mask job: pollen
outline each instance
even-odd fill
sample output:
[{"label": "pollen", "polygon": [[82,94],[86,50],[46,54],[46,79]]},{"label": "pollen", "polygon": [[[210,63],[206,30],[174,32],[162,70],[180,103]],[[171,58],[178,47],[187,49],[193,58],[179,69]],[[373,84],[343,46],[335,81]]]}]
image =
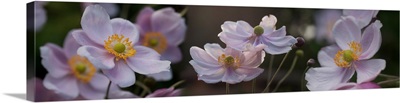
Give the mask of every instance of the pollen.
[{"label": "pollen", "polygon": [[335,56],[334,60],[336,65],[343,68],[349,68],[351,65],[353,61],[358,61],[360,54],[361,56],[362,47],[361,49],[361,44],[360,44],[356,42],[353,41],[349,43],[348,44],[350,48],[349,50],[344,50],[338,51],[336,55]]},{"label": "pollen", "polygon": [[162,54],[167,48],[167,42],[166,37],[159,32],[147,32],[144,37],[143,40],[143,45],[147,47],[151,48],[158,52],[160,54]]},{"label": "pollen", "polygon": [[240,65],[240,59],[237,57],[227,56],[224,54],[222,54],[222,55],[218,57],[218,63],[225,66],[223,67],[226,68],[233,68],[235,69],[239,67]]},{"label": "pollen", "polygon": [[132,45],[132,41],[129,40],[129,38],[126,38],[122,35],[115,34],[110,36],[109,36],[107,40],[103,41],[105,42],[104,48],[110,53],[114,55],[115,55],[116,59],[115,57],[116,61],[117,61],[121,59],[125,60],[125,62],[127,58],[135,55],[136,54],[136,50],[134,49]]},{"label": "pollen", "polygon": [[78,80],[82,82],[87,83],[91,80],[93,76],[96,72],[96,69],[93,64],[86,59],[86,58],[76,55],[74,56],[73,56],[69,59],[68,63],[72,72],[72,73]]}]

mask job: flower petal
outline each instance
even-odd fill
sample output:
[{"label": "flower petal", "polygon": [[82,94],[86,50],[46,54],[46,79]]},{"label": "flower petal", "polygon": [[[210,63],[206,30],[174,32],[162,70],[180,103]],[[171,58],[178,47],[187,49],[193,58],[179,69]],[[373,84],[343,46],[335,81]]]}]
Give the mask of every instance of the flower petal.
[{"label": "flower petal", "polygon": [[161,60],[168,60],[172,62],[173,63],[177,63],[181,61],[182,59],[182,54],[180,49],[178,48],[180,47],[174,46],[168,46],[165,52],[163,52],[163,54],[161,56]]},{"label": "flower petal", "polygon": [[337,67],[337,65],[336,65],[334,60],[335,56],[340,49],[337,45],[329,45],[331,46],[327,46],[321,49],[318,53],[318,60],[321,65],[321,66],[325,67],[329,66],[327,67]]},{"label": "flower petal", "polygon": [[[131,69],[135,72],[139,73],[140,74],[151,74],[158,73],[164,71],[168,71],[170,68],[171,61],[160,60],[158,59],[160,58],[150,58],[146,56],[148,55],[153,57],[155,52],[154,50],[150,50],[154,52],[153,53],[145,53],[150,51],[149,49],[144,49],[146,48],[142,47],[135,46],[134,48],[136,49],[137,53],[136,55],[127,59],[126,62]],[[138,54],[140,53],[144,53],[146,54]],[[137,55],[142,55],[140,56],[135,56]]]},{"label": "flower petal", "polygon": [[72,30],[68,33],[66,38],[65,39],[63,44],[64,44],[63,48],[66,56],[68,57],[66,58],[69,58],[75,55],[77,55],[77,50],[81,45],[73,38],[72,33],[76,31],[83,31],[79,29],[75,29],[73,30]]},{"label": "flower petal", "polygon": [[204,45],[204,49],[208,54],[209,55],[212,57],[214,58],[212,59],[218,60],[219,57],[223,54],[224,54],[224,50],[219,44],[215,43],[208,43]]},{"label": "flower petal", "polygon": [[129,98],[138,98],[140,97],[130,92],[122,90],[117,86],[117,84],[112,83],[110,86],[110,91],[108,95],[108,98],[112,99],[116,99]]},{"label": "flower petal", "polygon": [[[251,42],[250,41],[249,39],[252,35],[252,32],[245,32],[247,31],[246,28],[248,28],[249,24],[243,21],[241,22],[238,21],[237,23],[229,21],[227,21],[222,24],[221,26],[222,32],[219,33],[218,36],[221,40],[223,42],[229,46],[231,46],[231,47],[239,50],[243,50],[246,44]],[[241,30],[240,32],[237,30]]]},{"label": "flower petal", "polygon": [[114,61],[115,56],[109,53],[105,50],[92,46],[83,46],[79,48],[77,52],[79,53],[77,54],[85,57],[95,66],[100,69],[110,69],[114,67],[115,66]]},{"label": "flower petal", "polygon": [[116,66],[114,68],[107,70],[102,70],[105,75],[114,83],[119,85],[121,87],[128,87],[134,84],[136,80],[134,71],[132,71],[128,65],[123,62],[125,61],[118,61],[117,63],[116,61]]},{"label": "flower petal", "polygon": [[343,15],[347,16],[351,16],[355,17],[355,18],[357,21],[357,25],[361,28],[365,27],[366,26],[371,22],[372,18],[376,16],[377,12],[377,10],[343,10]]},{"label": "flower petal", "polygon": [[362,48],[362,53],[360,57],[360,59],[368,59],[372,57],[379,49],[382,41],[381,33],[379,25],[382,25],[380,21],[378,20],[377,20],[369,26],[364,30],[361,42]]},{"label": "flower petal", "polygon": [[[91,87],[93,86],[86,83],[78,83],[78,86],[80,93],[81,96],[86,99],[103,99],[106,95],[106,90],[98,90],[93,87]],[[105,85],[108,86],[108,83]]]},{"label": "flower petal", "polygon": [[332,35],[334,36],[335,40],[338,45],[342,50],[347,50],[351,48],[348,45],[348,43],[353,42],[353,41],[359,43],[361,40],[361,28],[360,28],[357,26],[355,18],[351,16],[346,16],[348,17],[342,17],[344,18],[340,19],[334,24],[333,29]]},{"label": "flower petal", "polygon": [[273,30],[272,32],[268,33],[261,34],[264,36],[271,37],[282,37],[286,36],[286,26],[282,26],[281,28],[277,30]]},{"label": "flower petal", "polygon": [[265,46],[267,45],[261,44],[253,48],[248,51],[243,52],[244,56],[245,59],[243,61],[242,59],[241,66],[244,67],[256,68],[260,65],[261,65],[264,60],[265,56],[265,52],[262,50],[267,47]]},{"label": "flower petal", "polygon": [[78,97],[79,91],[76,78],[71,75],[62,77],[56,78],[50,75],[46,75],[43,81],[43,84],[47,89],[52,90],[57,94],[58,94],[63,97],[66,98],[72,99]]},{"label": "flower petal", "polygon": [[103,44],[100,44],[91,39],[88,34],[87,34],[81,29],[76,29],[71,32],[71,33],[74,38],[78,44],[83,45],[94,46],[99,48],[102,47]]},{"label": "flower petal", "polygon": [[185,20],[181,17],[179,13],[176,13],[174,9],[170,7],[166,7],[168,8],[165,8],[155,11],[151,17],[151,24],[152,30],[156,32],[160,32],[164,34],[167,38],[169,43],[176,46],[183,42],[183,40],[185,36],[186,26],[184,23]]},{"label": "flower petal", "polygon": [[191,47],[190,50],[190,54],[193,60],[197,62],[202,62],[202,64],[207,64],[217,67],[215,66],[219,65],[217,59],[216,59],[211,56],[205,51],[198,47]]},{"label": "flower petal", "polygon": [[240,82],[244,80],[246,77],[247,76],[243,74],[239,74],[235,72],[232,68],[227,68],[225,72],[223,77],[222,77],[221,81],[224,82],[231,84],[235,84]]},{"label": "flower petal", "polygon": [[149,47],[136,45],[135,47],[134,45],[134,49],[136,49],[136,52],[135,57],[139,58],[154,59],[160,59],[161,55],[154,50],[150,48]]},{"label": "flower petal", "polygon": [[245,81],[249,81],[255,78],[261,74],[264,70],[265,69],[257,68],[239,68],[234,71],[239,74],[244,74],[246,77],[242,80]]},{"label": "flower petal", "polygon": [[113,32],[110,20],[110,18],[105,9],[99,5],[91,5],[87,7],[86,7],[81,20],[81,25],[83,30],[87,33],[89,38],[90,38],[94,41],[99,44],[101,44],[106,40],[108,36],[112,35]]},{"label": "flower petal", "polygon": [[252,35],[254,31],[253,27],[249,24],[247,22],[243,21],[239,20],[241,21],[237,21],[236,24],[236,30],[237,34],[239,34],[243,36],[248,37],[252,36]]},{"label": "flower petal", "polygon": [[130,42],[131,40],[133,44],[136,44],[138,42],[139,38],[139,32],[137,28],[136,28],[134,24],[127,20],[120,18],[115,18],[111,20],[111,22],[113,33],[114,34],[124,35],[125,37],[129,38]]},{"label": "flower petal", "polygon": [[108,78],[104,75],[100,73],[95,73],[89,83],[90,83],[90,84],[93,88],[97,90],[106,91],[108,87],[109,82],[110,82],[109,78]]},{"label": "flower petal", "polygon": [[377,88],[381,88],[378,84],[371,82],[364,82],[366,83],[362,83],[358,85],[358,88],[361,89],[370,89]]},{"label": "flower petal", "polygon": [[273,15],[267,15],[263,17],[262,20],[259,25],[262,27],[263,27],[264,31],[264,33],[267,33],[268,34],[274,31],[276,27],[275,26],[277,22],[277,18]]},{"label": "flower petal", "polygon": [[355,71],[352,69],[346,69],[338,67],[319,67],[317,68],[311,68],[307,71],[305,79],[308,81],[307,85],[306,85],[310,91],[315,91],[328,90],[335,89],[334,87],[341,83],[344,83],[350,80]]},{"label": "flower petal", "polygon": [[198,80],[202,80],[207,83],[213,84],[214,83],[220,82],[224,75],[225,75],[226,69],[219,69],[218,71],[213,74],[207,75],[198,75]]},{"label": "flower petal", "polygon": [[155,97],[169,97],[176,96],[180,95],[180,89],[176,90],[173,89],[175,88],[161,88],[163,89],[159,89],[150,94],[146,96],[146,98]]},{"label": "flower petal", "polygon": [[263,36],[263,38],[260,38],[263,44],[267,45],[267,46],[264,50],[268,53],[274,55],[286,53],[292,50],[292,45],[293,45],[298,42],[297,41],[294,37],[290,36],[278,37],[267,37]]},{"label": "flower petal", "polygon": [[172,71],[163,71],[159,73],[152,74],[146,75],[153,78],[157,81],[168,81],[172,79],[172,74],[173,76]]},{"label": "flower petal", "polygon": [[150,7],[144,7],[139,13],[137,16],[136,20],[136,24],[140,27],[138,28],[139,30],[141,35],[143,35],[147,32],[151,32],[152,31],[151,26],[151,15],[153,14],[154,10]]},{"label": "flower petal", "polygon": [[68,62],[63,50],[58,46],[50,43],[48,43],[41,47],[40,48],[40,55],[42,59],[42,64],[49,73],[49,75],[51,75],[54,77],[62,77],[70,73],[70,69],[68,65],[67,64]]},{"label": "flower petal", "polygon": [[348,90],[357,89],[357,84],[355,83],[343,83],[339,84],[336,88],[335,86],[336,90]]},{"label": "flower petal", "polygon": [[214,74],[221,69],[223,69],[222,66],[218,65],[210,65],[203,62],[200,62],[192,60],[188,63],[190,63],[192,65],[196,73],[198,73],[200,75],[209,75]]},{"label": "flower petal", "polygon": [[382,59],[372,59],[368,60],[362,60],[355,62],[355,69],[357,73],[357,83],[360,83],[372,81],[385,67],[386,65],[386,61]]},{"label": "flower petal", "polygon": [[119,10],[119,6],[118,8],[117,4],[111,3],[96,3],[101,6],[102,6],[111,17],[113,17],[117,16]]}]

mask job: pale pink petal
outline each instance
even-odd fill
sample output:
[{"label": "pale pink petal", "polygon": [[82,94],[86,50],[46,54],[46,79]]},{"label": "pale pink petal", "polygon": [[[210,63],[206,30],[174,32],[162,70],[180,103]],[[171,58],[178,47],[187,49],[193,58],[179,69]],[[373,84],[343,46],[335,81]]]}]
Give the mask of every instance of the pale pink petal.
[{"label": "pale pink petal", "polygon": [[276,55],[286,53],[292,50],[292,45],[293,45],[298,42],[297,41],[294,37],[290,36],[278,37],[264,37],[263,35],[263,38],[260,38],[263,44],[267,45],[267,47],[263,49],[268,53],[274,55]]},{"label": "pale pink petal", "polygon": [[113,29],[113,34],[124,35],[127,39],[128,37],[130,41],[134,44],[136,44],[138,42],[139,38],[139,32],[137,28],[136,28],[134,24],[129,21],[125,19],[119,18],[115,18],[111,20],[111,24]]},{"label": "pale pink petal", "polygon": [[226,68],[226,70],[223,77],[222,77],[221,81],[224,82],[231,84],[235,84],[240,82],[244,80],[246,77],[246,75],[244,74],[239,74],[234,71],[233,68]]},{"label": "pale pink petal", "polygon": [[318,53],[318,60],[321,65],[321,66],[326,67],[326,66],[333,67],[337,67],[337,65],[336,65],[334,60],[335,56],[340,49],[337,45],[331,45],[326,47],[325,47],[321,49]]},{"label": "pale pink petal", "polygon": [[369,60],[362,60],[355,62],[354,61],[355,66],[354,70],[355,69],[357,73],[357,83],[369,82],[370,81],[374,80],[377,75],[384,69],[386,65],[386,61],[382,59],[371,59]]},{"label": "pale pink petal", "polygon": [[286,34],[286,26],[283,26],[277,30],[273,30],[272,32],[268,33],[261,34],[263,35],[261,36],[268,37],[282,37],[286,36],[287,32]]},{"label": "pale pink petal", "polygon": [[83,31],[80,29],[74,29],[70,31],[67,35],[65,39],[63,44],[64,44],[63,48],[67,58],[69,58],[75,55],[77,55],[77,49],[81,46],[74,38],[72,34],[74,32],[79,31]]},{"label": "pale pink petal", "polygon": [[224,55],[224,50],[219,44],[215,43],[208,43],[204,45],[204,49],[208,54],[209,55],[215,59],[216,61],[223,53]]},{"label": "pale pink petal", "polygon": [[248,51],[243,52],[244,56],[245,59],[241,61],[241,66],[244,67],[256,68],[263,63],[265,56],[265,52],[262,50],[267,47],[265,46],[267,45],[261,44],[253,48]]},{"label": "pale pink petal", "polygon": [[151,26],[151,15],[153,14],[154,10],[150,7],[144,7],[139,13],[137,16],[136,20],[136,24],[140,27],[137,28],[140,30],[140,35],[144,35],[146,32],[150,32],[152,31]]},{"label": "pale pink petal", "polygon": [[204,62],[197,61],[193,60],[192,59],[189,63],[191,64],[196,72],[197,73],[200,75],[210,75],[214,74],[220,70],[221,69],[223,69],[221,65],[211,65]]},{"label": "pale pink petal", "polygon": [[218,69],[218,71],[212,74],[208,75],[198,75],[198,80],[203,80],[204,82],[213,84],[214,83],[220,82],[225,74],[226,70],[227,69]]},{"label": "pale pink petal", "polygon": [[[202,62],[204,64],[214,65],[213,66],[219,65],[217,59],[214,58],[207,53],[207,52],[200,48],[196,47],[191,47],[190,50],[190,54],[193,60],[197,62]],[[212,52],[211,50],[210,52]]]},{"label": "pale pink petal", "polygon": [[357,42],[358,44],[361,40],[361,28],[360,28],[357,26],[355,18],[351,16],[346,16],[348,17],[344,17],[336,22],[333,27],[333,31],[332,34],[335,39],[335,40],[338,45],[342,50],[346,50],[350,49],[348,43],[353,42]]},{"label": "pale pink petal", "polygon": [[108,98],[112,99],[116,99],[129,98],[138,98],[140,97],[128,91],[125,91],[121,89],[117,86],[117,84],[112,83],[110,86],[110,90],[108,96]]},{"label": "pale pink petal", "polygon": [[[150,58],[146,57],[146,55],[137,53],[137,54],[134,55],[142,55],[141,57],[137,56],[135,56],[131,57],[126,60],[126,64],[134,71],[140,74],[151,74],[158,73],[163,71],[167,71],[171,68],[170,67],[171,62],[169,61],[164,60],[160,60],[156,58]],[[148,49],[143,48],[135,46],[136,51],[140,51],[143,53],[142,51],[148,51]],[[150,56],[154,56],[156,52],[153,49],[153,53],[144,53]]]},{"label": "pale pink petal", "polygon": [[172,71],[163,71],[159,73],[152,74],[146,75],[153,78],[157,81],[168,81],[172,79],[172,74],[173,76]]},{"label": "pale pink petal", "polygon": [[264,70],[265,69],[257,68],[238,68],[234,71],[239,74],[243,74],[245,75],[245,79],[244,77],[243,81],[248,81],[252,80],[261,74]]},{"label": "pale pink petal", "polygon": [[146,98],[155,97],[167,97],[178,96],[180,95],[180,91],[182,90],[179,89],[175,90],[174,88],[161,88],[163,89],[159,89],[150,94],[146,96]]},{"label": "pale pink petal", "polygon": [[[98,90],[93,87],[91,87],[93,86],[86,83],[78,83],[78,86],[80,93],[81,96],[86,99],[103,99],[106,95],[106,89],[104,90]],[[105,85],[108,86],[108,84]]]},{"label": "pale pink petal", "polygon": [[159,32],[163,33],[167,38],[169,43],[175,46],[176,46],[183,42],[185,36],[186,26],[184,23],[185,20],[183,19],[179,13],[175,12],[174,8],[168,7],[156,11],[152,14],[151,19],[151,23],[152,31]]},{"label": "pale pink petal", "polygon": [[376,16],[377,14],[377,10],[343,10],[343,15],[348,16],[353,16],[357,21],[357,25],[361,28],[365,27],[366,26],[371,22],[372,18]]},{"label": "pale pink petal", "polygon": [[168,60],[172,62],[173,63],[177,63],[181,61],[182,59],[182,54],[180,49],[178,48],[180,47],[174,46],[168,46],[166,50],[165,51],[161,56],[161,60]]},{"label": "pale pink petal", "polygon": [[100,48],[105,46],[103,46],[104,44],[104,42],[102,42],[103,44],[100,44],[94,41],[90,38],[88,34],[87,34],[81,29],[75,29],[77,30],[73,30],[71,33],[74,38],[78,44],[79,43],[81,45],[85,45],[94,46]]},{"label": "pale pink petal", "polygon": [[335,86],[339,85],[337,84],[348,82],[353,75],[355,71],[356,70],[351,69],[347,69],[338,67],[319,67],[317,68],[311,68],[307,71],[305,79],[307,80],[307,88],[311,91],[318,91],[335,89]]},{"label": "pale pink petal", "polygon": [[79,92],[80,92],[78,88],[77,79],[73,76],[71,75],[57,78],[53,77],[50,75],[46,75],[46,76],[43,81],[43,84],[47,89],[52,90],[57,94],[63,97],[64,98],[72,99],[78,97]]},{"label": "pale pink petal", "polygon": [[362,83],[358,85],[358,88],[361,89],[370,89],[377,88],[381,88],[378,84],[371,82],[364,82],[366,83]]},{"label": "pale pink petal", "polygon": [[264,29],[264,33],[268,34],[274,31],[276,27],[275,26],[276,22],[277,24],[277,18],[273,15],[267,15],[263,17],[262,20],[259,25]]},{"label": "pale pink petal", "polygon": [[49,43],[44,46],[40,47],[40,55],[42,59],[42,64],[49,73],[49,75],[51,75],[54,77],[61,77],[65,76],[70,73],[70,68],[68,64],[68,61],[63,50],[63,49],[56,45]]},{"label": "pale pink petal", "polygon": [[107,37],[113,34],[112,26],[111,25],[110,18],[105,9],[99,5],[91,5],[87,7],[86,8],[81,19],[81,25],[83,30],[87,33],[89,38],[90,38],[95,42],[99,44],[103,44]]},{"label": "pale pink petal", "polygon": [[115,56],[107,52],[106,50],[102,49],[92,46],[83,46],[79,48],[77,52],[79,56],[80,55],[86,57],[93,65],[99,69],[110,69],[114,67],[115,65],[114,60]]},{"label": "pale pink petal", "polygon": [[363,33],[362,39],[361,41],[362,49],[362,53],[360,57],[360,59],[368,59],[374,56],[375,53],[379,50],[382,40],[381,33],[379,25],[382,25],[380,21],[378,20],[367,27]]},{"label": "pale pink petal", "polygon": [[125,61],[118,61],[117,63],[116,61],[116,66],[114,68],[107,70],[102,70],[105,75],[114,83],[119,85],[121,87],[128,87],[134,84],[136,80],[134,71],[132,71],[128,65],[123,62]]}]

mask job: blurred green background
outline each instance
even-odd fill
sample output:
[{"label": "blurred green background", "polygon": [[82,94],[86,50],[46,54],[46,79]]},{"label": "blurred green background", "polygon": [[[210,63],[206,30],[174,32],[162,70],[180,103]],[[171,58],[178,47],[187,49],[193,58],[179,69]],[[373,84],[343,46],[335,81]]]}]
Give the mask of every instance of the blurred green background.
[{"label": "blurred green background", "polygon": [[[184,88],[183,95],[200,95],[221,94],[225,94],[225,83],[207,84],[205,82],[197,80],[197,75],[193,68],[188,62],[192,59],[189,53],[190,47],[195,46],[202,48],[207,43],[218,43],[225,48],[225,45],[219,39],[217,34],[222,31],[220,27],[224,21],[234,21],[243,20],[254,26],[258,25],[262,17],[271,14],[276,16],[278,20],[276,27],[286,26],[288,34],[298,37],[305,35],[306,27],[315,23],[313,14],[320,9],[308,9],[304,8],[300,9],[290,8],[244,7],[202,6],[163,5],[129,4],[116,4],[120,10],[115,17],[121,17],[129,20],[134,23],[138,13],[144,6],[150,6],[155,10],[166,7],[173,7],[175,11],[180,12],[187,8],[187,13],[183,16],[186,20],[186,23],[188,27],[185,40],[180,46],[183,56],[182,62],[171,65],[172,70],[174,74],[172,80],[167,82],[156,82],[153,80],[145,80],[146,84],[154,90],[158,88],[168,87],[181,80],[185,80],[184,84],[179,86],[179,88]],[[27,67],[28,74],[28,78],[35,76],[43,79],[47,72],[41,64],[39,47],[47,43],[53,43],[62,46],[66,35],[70,30],[80,28],[80,21],[83,11],[82,3],[70,2],[49,2],[44,7],[47,12],[47,20],[43,28],[35,33],[33,30],[28,30],[27,33],[28,38],[35,38],[35,44],[28,42],[28,53],[36,54],[36,58],[28,56],[28,63],[34,63],[34,69]],[[379,11],[377,18],[382,21],[383,27],[381,28],[382,38],[382,44],[380,50],[373,58],[378,58],[385,59],[387,64],[385,69],[381,73],[397,76],[399,76],[399,11]],[[294,70],[290,76],[284,81],[277,92],[283,92],[302,91],[300,81],[305,78],[301,76],[306,68],[306,63],[308,59],[313,58],[317,61],[317,54],[320,49],[329,44],[322,42],[317,42],[314,38],[306,41],[305,45],[301,48],[304,52],[304,57],[300,57],[297,62]],[[271,88],[274,88],[277,83],[289,69],[295,56],[294,49],[288,56],[277,76],[273,82]],[[231,85],[231,93],[251,93],[251,81]],[[267,84],[268,70],[266,70],[257,78],[256,89],[257,92],[261,92]],[[284,55],[275,55],[271,75],[275,72]],[[261,68],[268,68],[271,56],[268,53]],[[125,89],[130,91],[137,92],[133,89],[137,86],[133,86]],[[374,81],[381,81],[384,79],[379,77]],[[392,85],[386,87],[398,87],[398,85]],[[319,63],[314,66],[319,67]],[[137,78],[143,81],[143,78]]]}]

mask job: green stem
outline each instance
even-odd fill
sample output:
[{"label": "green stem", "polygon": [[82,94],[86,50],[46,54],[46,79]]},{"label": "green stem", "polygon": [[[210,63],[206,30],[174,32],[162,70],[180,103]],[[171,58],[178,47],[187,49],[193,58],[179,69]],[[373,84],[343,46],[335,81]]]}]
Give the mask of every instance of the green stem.
[{"label": "green stem", "polygon": [[286,54],[280,64],[278,68],[274,74],[271,79],[268,83],[264,90],[263,91],[264,93],[268,91],[267,89],[267,87],[268,89],[276,75],[279,71],[284,62],[287,57],[289,53],[290,52],[286,53]]},{"label": "green stem", "polygon": [[297,55],[296,55],[289,70],[281,80],[280,78],[280,80],[277,85],[277,87],[276,85],[273,91],[273,92],[277,91],[277,90],[283,81],[290,75],[294,68],[294,67],[296,64],[298,57]]},{"label": "green stem", "polygon": [[399,77],[391,75],[385,74],[379,74],[378,76],[384,77],[390,79],[394,79],[399,78]]},{"label": "green stem", "polygon": [[226,94],[229,94],[230,90],[229,92],[229,83],[226,83]]},{"label": "green stem", "polygon": [[170,86],[170,88],[174,88],[185,82],[185,80],[183,80],[176,82],[176,83]]},{"label": "green stem", "polygon": [[256,82],[256,79],[255,77],[252,81],[252,93],[256,93],[255,92],[256,87],[255,89]]},{"label": "green stem", "polygon": [[388,84],[394,82],[399,82],[400,79],[398,78],[395,79],[387,80],[376,83],[379,85],[383,85]]},{"label": "green stem", "polygon": [[188,11],[188,7],[185,7],[180,13],[181,16],[184,16],[187,12]]},{"label": "green stem", "polygon": [[[150,94],[151,92],[150,88],[148,87],[143,83],[139,81],[136,81],[135,84],[136,85],[144,89],[142,90],[145,91],[145,94],[146,92]],[[141,95],[143,93],[142,91]]]},{"label": "green stem", "polygon": [[[267,82],[270,82],[271,77],[272,73],[272,68],[274,59],[274,55],[270,55],[270,60],[268,70],[267,78]],[[269,88],[267,88],[267,91],[269,91]]]},{"label": "green stem", "polygon": [[106,93],[105,99],[109,99],[109,93],[111,82],[111,80],[108,85],[108,87]]},{"label": "green stem", "polygon": [[307,66],[302,75],[301,84],[301,90],[304,90],[304,87],[305,83],[304,85],[305,75],[306,72],[309,68],[309,66]]}]

